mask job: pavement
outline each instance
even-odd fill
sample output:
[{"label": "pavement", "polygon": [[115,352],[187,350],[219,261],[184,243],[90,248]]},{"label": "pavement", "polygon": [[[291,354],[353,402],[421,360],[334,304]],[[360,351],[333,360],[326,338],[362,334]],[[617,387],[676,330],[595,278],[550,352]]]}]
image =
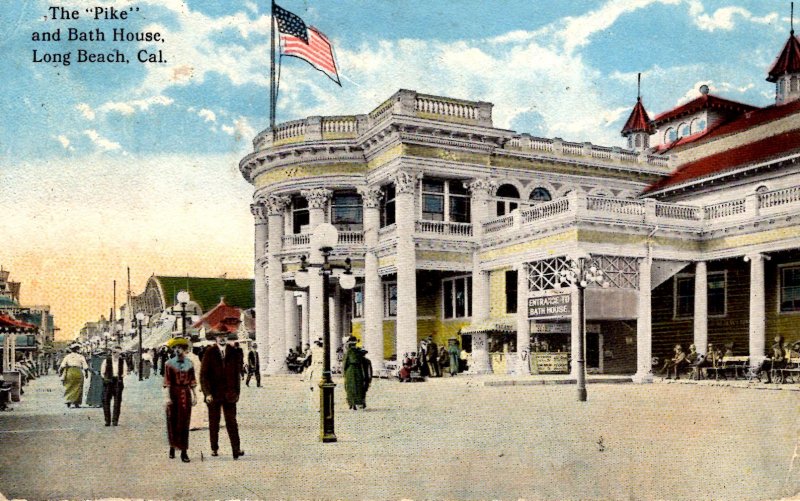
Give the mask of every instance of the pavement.
[{"label": "pavement", "polygon": [[13,411],[0,413],[0,499],[282,499],[722,499],[741,500],[798,498],[800,491],[800,391],[791,391],[800,385],[771,385],[784,391],[758,391],[753,388],[706,384],[609,384],[617,378],[590,377],[587,402],[578,402],[572,384],[537,384],[552,378],[457,375],[415,384],[377,379],[369,391],[367,410],[348,410],[342,380],[336,380],[336,444],[319,443],[319,415],[309,407],[308,385],[295,375],[264,377],[262,388],[243,387],[238,410],[244,456],[234,462],[224,429],[220,434],[220,457],[211,457],[207,429],[191,432],[189,464],[169,459],[159,379],[138,382],[135,375],[127,379],[119,427],[105,427],[101,408],[66,409],[59,379],[51,374],[33,381]]}]

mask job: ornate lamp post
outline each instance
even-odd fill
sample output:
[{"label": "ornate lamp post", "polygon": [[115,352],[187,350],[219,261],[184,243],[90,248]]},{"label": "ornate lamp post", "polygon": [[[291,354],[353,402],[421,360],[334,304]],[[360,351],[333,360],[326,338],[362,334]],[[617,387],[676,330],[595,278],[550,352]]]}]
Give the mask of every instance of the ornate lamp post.
[{"label": "ornate lamp post", "polygon": [[559,270],[560,284],[577,287],[578,296],[578,342],[577,353],[573,355],[577,368],[577,381],[578,401],[587,401],[585,358],[585,289],[592,283],[599,284],[606,289],[610,284],[604,280],[602,271],[593,265],[587,266],[590,256],[588,255],[571,258],[567,268]]},{"label": "ornate lamp post", "polygon": [[185,290],[180,290],[177,295],[177,300],[181,306],[181,327],[182,336],[186,338],[186,306],[190,299],[189,293]]},{"label": "ornate lamp post", "polygon": [[142,381],[143,379],[142,368],[143,370],[142,351],[142,330],[145,318],[145,314],[140,311],[135,316],[138,329],[138,347],[139,359],[138,368],[139,380]]},{"label": "ornate lamp post", "polygon": [[351,271],[351,259],[346,257],[344,266],[330,263],[329,258],[334,245],[338,242],[338,232],[334,226],[328,223],[323,223],[317,227],[311,239],[312,246],[319,248],[323,261],[319,263],[308,263],[306,256],[301,256],[301,270],[295,274],[295,281],[298,286],[304,288],[309,286],[310,280],[308,268],[320,268],[319,273],[322,277],[323,327],[323,369],[321,379],[319,383],[321,404],[320,429],[320,437],[322,442],[337,442],[334,430],[334,384],[331,377],[330,356],[330,325],[329,310],[330,280],[333,270],[345,270],[339,278],[339,284],[344,289],[351,289],[355,284],[355,279]]}]

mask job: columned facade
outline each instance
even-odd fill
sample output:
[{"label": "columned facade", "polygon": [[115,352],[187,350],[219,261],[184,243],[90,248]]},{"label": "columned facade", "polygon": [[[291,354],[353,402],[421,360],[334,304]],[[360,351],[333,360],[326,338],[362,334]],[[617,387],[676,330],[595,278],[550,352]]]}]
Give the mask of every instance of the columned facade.
[{"label": "columned facade", "polygon": [[749,306],[749,348],[750,364],[757,367],[765,357],[766,348],[765,289],[765,260],[770,259],[759,252],[745,256],[745,260],[750,263],[750,283]]},{"label": "columned facade", "polygon": [[294,292],[287,290],[285,293],[284,303],[285,313],[286,331],[285,335],[286,339],[286,344],[284,349],[284,353],[288,354],[289,349],[297,350],[298,346],[302,351],[299,327],[298,309],[296,300],[294,296]]},{"label": "columned facade", "polygon": [[375,372],[384,368],[383,301],[383,289],[379,271],[377,251],[378,239],[378,232],[380,225],[380,206],[382,191],[377,187],[370,186],[358,188],[363,202],[363,218],[365,251],[364,258],[364,338],[363,343]]},{"label": "columned facade", "polygon": [[652,272],[652,260],[649,255],[639,260],[639,281],[638,285],[639,293],[637,308],[636,335],[636,346],[637,368],[634,378],[635,382],[644,383],[652,381],[652,313],[651,294],[652,284],[651,280]]},{"label": "columned facade", "polygon": [[[326,221],[326,211],[332,192],[324,188],[316,188],[301,191],[301,196],[305,198],[308,204],[309,221],[308,232],[311,236],[310,240],[309,262],[318,263],[322,262],[322,257],[318,247],[313,240],[313,233],[318,226]],[[322,279],[317,268],[310,268],[309,273],[309,334],[312,339],[319,339],[323,337],[323,302]],[[331,349],[331,357],[335,362],[335,351]]]},{"label": "columned facade", "polygon": [[268,235],[269,248],[268,273],[269,286],[268,291],[269,304],[268,313],[270,317],[268,343],[268,365],[265,371],[269,374],[278,374],[286,371],[285,352],[286,343],[285,330],[285,309],[284,305],[285,293],[285,286],[283,278],[283,266],[281,254],[283,245],[285,211],[290,201],[288,197],[272,195],[267,199],[268,217],[269,224]]},{"label": "columned facade", "polygon": [[397,245],[396,250],[397,285],[397,312],[396,328],[397,344],[396,352],[400,357],[404,353],[416,352],[418,340],[417,335],[417,310],[416,249],[414,237],[416,216],[415,203],[416,188],[418,183],[418,175],[407,171],[399,171],[394,178],[396,196],[395,200]]},{"label": "columned facade", "polygon": [[517,350],[517,368],[516,373],[519,375],[530,375],[530,325],[527,308],[529,287],[528,282],[528,267],[522,263],[517,270],[517,283],[516,287],[517,293],[517,309],[516,318],[517,338],[516,342]]},{"label": "columned facade", "polygon": [[702,354],[706,354],[708,341],[708,289],[707,266],[705,261],[698,261],[695,265],[694,306],[693,326],[694,328],[694,342],[697,352]]},{"label": "columned facade", "polygon": [[254,217],[255,227],[255,240],[254,253],[255,257],[254,278],[254,288],[256,319],[256,338],[261,371],[265,372],[269,361],[269,297],[266,276],[268,272],[268,257],[267,253],[268,235],[268,213],[264,202],[260,200],[250,205],[251,212]]}]

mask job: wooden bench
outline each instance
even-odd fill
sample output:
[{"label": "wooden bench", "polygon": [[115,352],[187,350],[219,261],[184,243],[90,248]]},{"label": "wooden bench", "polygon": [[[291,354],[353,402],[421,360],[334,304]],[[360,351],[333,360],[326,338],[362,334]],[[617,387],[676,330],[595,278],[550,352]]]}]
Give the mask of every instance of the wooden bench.
[{"label": "wooden bench", "polygon": [[728,375],[730,375],[735,379],[743,378],[744,379],[748,377],[749,363],[749,356],[724,356],[716,367],[705,367],[709,378],[714,374],[714,378],[718,380],[721,375],[723,379],[728,379]]}]

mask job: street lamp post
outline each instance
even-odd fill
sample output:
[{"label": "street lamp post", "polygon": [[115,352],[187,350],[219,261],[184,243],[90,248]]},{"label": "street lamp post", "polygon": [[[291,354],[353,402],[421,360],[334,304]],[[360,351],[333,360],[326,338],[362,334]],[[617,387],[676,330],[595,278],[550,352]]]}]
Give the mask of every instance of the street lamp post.
[{"label": "street lamp post", "polygon": [[587,401],[585,358],[585,289],[592,283],[600,284],[604,289],[610,285],[604,280],[602,271],[593,265],[587,267],[587,263],[590,256],[586,255],[571,259],[566,268],[559,270],[560,283],[577,287],[578,297],[577,305],[578,311],[578,340],[577,353],[573,355],[577,368],[576,372],[578,401]]},{"label": "street lamp post", "polygon": [[180,290],[177,295],[177,299],[181,306],[181,315],[182,327],[181,331],[184,338],[186,337],[186,306],[190,299],[189,293],[185,290]]},{"label": "street lamp post", "polygon": [[330,277],[334,269],[345,270],[339,279],[340,286],[344,289],[351,289],[355,284],[355,279],[352,274],[350,258],[346,258],[344,266],[330,263],[329,258],[334,245],[338,242],[338,232],[334,226],[328,223],[323,223],[318,226],[311,239],[312,245],[318,246],[323,260],[322,263],[308,263],[306,256],[301,256],[301,270],[295,274],[295,281],[300,288],[309,287],[310,279],[307,268],[320,268],[319,273],[322,277],[323,325],[323,368],[320,383],[320,435],[321,441],[325,443],[336,442],[334,412],[334,389],[336,385],[332,382],[330,362],[330,324],[329,311]]},{"label": "street lamp post", "polygon": [[137,312],[136,316],[138,331],[138,348],[139,358],[138,369],[139,381],[143,381],[143,375],[142,370],[143,370],[142,347],[142,330],[145,317],[145,313],[141,312]]}]

